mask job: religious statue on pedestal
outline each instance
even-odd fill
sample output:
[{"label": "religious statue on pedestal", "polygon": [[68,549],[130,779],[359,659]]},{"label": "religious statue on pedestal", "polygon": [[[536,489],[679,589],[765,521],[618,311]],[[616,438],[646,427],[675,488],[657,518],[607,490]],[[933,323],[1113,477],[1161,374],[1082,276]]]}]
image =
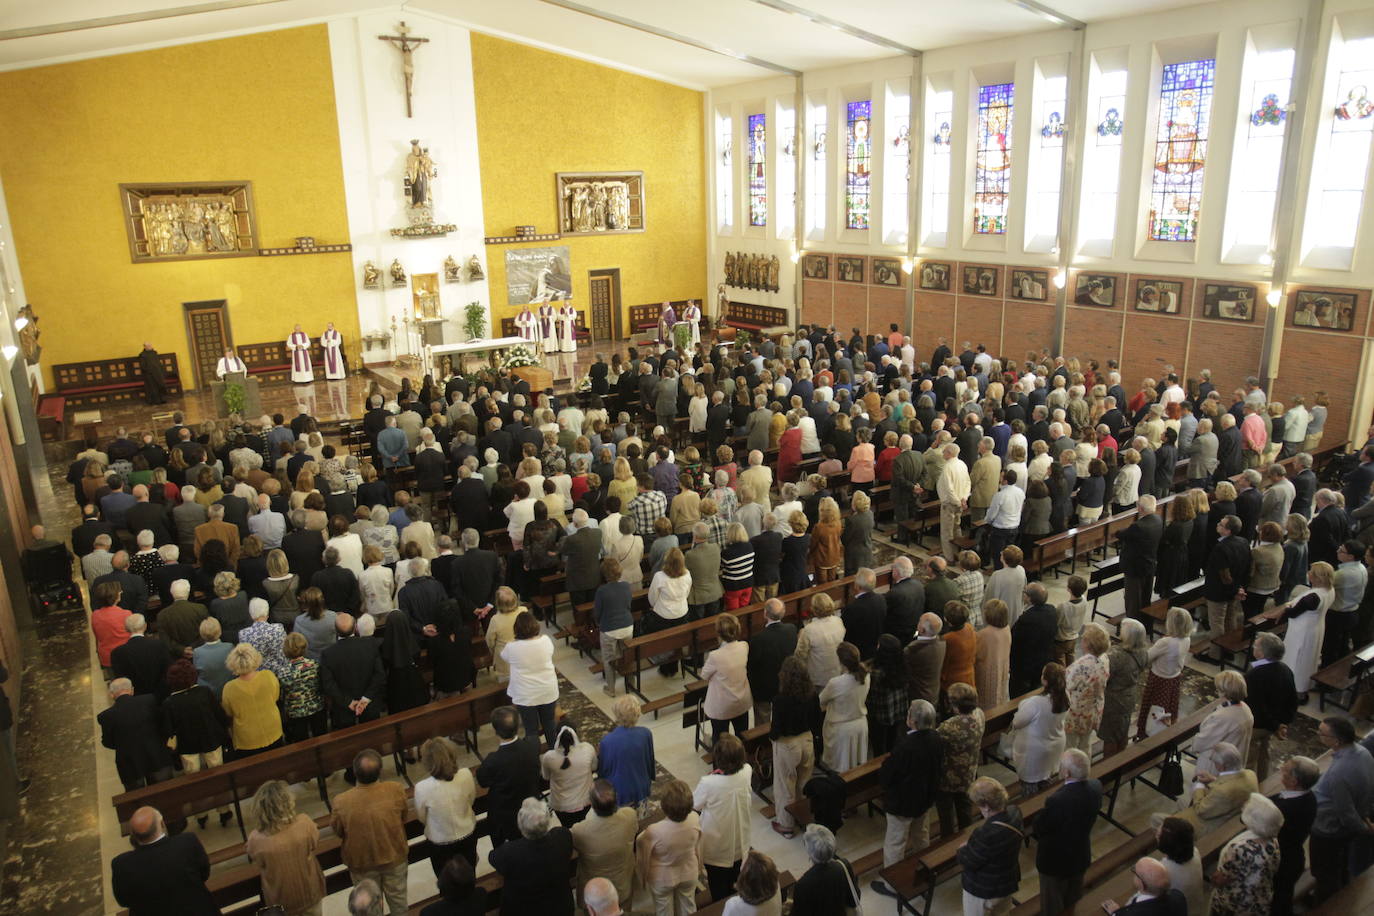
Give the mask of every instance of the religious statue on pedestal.
[{"label": "religious statue on pedestal", "polygon": [[461,274],[459,266],[451,255],[446,257],[443,263],[443,269],[446,282],[455,283],[461,281]]},{"label": "religious statue on pedestal", "polygon": [[485,279],[485,275],[480,262],[476,254],[470,257],[467,266],[469,280],[473,282],[481,281]]},{"label": "religious statue on pedestal", "polygon": [[377,289],[380,285],[380,281],[381,271],[370,261],[366,261],[363,266],[363,285],[365,289]]},{"label": "religious statue on pedestal", "polygon": [[407,276],[405,271],[398,259],[394,259],[389,269],[393,287],[402,287],[406,285],[407,281]]},{"label": "religious statue on pedestal", "polygon": [[437,224],[434,220],[434,180],[437,176],[437,167],[427,147],[422,147],[419,139],[411,139],[409,152],[405,159],[402,181],[403,191],[406,203],[407,228],[391,230],[392,237],[402,238],[420,238],[442,236],[457,229],[454,224]]}]

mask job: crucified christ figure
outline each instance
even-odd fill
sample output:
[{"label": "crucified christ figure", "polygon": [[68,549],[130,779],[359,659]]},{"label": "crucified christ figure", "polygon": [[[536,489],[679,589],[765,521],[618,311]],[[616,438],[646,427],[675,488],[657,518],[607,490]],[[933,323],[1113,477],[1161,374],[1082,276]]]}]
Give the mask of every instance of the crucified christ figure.
[{"label": "crucified christ figure", "polygon": [[407,117],[413,117],[412,108],[412,96],[414,73],[413,51],[422,44],[428,42],[429,38],[415,37],[409,36],[409,30],[403,20],[397,28],[398,35],[382,35],[376,36],[381,40],[387,41],[400,50],[403,58],[403,68],[405,87]]}]

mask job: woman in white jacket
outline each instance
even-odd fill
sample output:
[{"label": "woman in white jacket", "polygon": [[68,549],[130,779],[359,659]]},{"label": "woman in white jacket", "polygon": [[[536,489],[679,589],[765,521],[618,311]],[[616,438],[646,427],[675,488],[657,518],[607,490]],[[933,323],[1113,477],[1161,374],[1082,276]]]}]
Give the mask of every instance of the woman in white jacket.
[{"label": "woman in white jacket", "polygon": [[747,642],[741,641],[739,620],[733,614],[724,613],[717,615],[715,628],[720,644],[718,648],[708,654],[700,675],[707,683],[704,710],[712,725],[711,742],[713,746],[732,725],[736,736],[742,736],[748,727],[748,714],[753,704],[753,700],[747,673],[749,647]]},{"label": "woman in white jacket", "polygon": [[830,680],[842,672],[836,653],[837,647],[844,641],[845,629],[843,622],[836,612],[835,602],[827,595],[821,594],[813,597],[811,603],[811,621],[804,626],[798,638],[795,654],[805,663],[812,682],[818,690],[824,688]]},{"label": "woman in white jacket", "polygon": [[1223,703],[1204,719],[1192,743],[1192,750],[1196,757],[1195,774],[1220,775],[1214,756],[1215,747],[1223,742],[1233,745],[1242,754],[1242,766],[1250,744],[1254,720],[1253,714],[1245,701],[1247,697],[1247,683],[1240,673],[1228,670],[1217,673],[1214,682]]},{"label": "woman in white jacket", "polygon": [[1022,786],[1023,798],[1032,795],[1046,787],[1058,772],[1061,758],[1066,747],[1064,721],[1070,705],[1066,689],[1066,672],[1061,664],[1050,662],[1042,670],[1043,692],[1020,703],[1011,725],[1013,736],[1013,761]]},{"label": "woman in white jacket", "polygon": [[[680,548],[673,547],[665,554],[662,567],[653,577],[648,592],[650,612],[642,618],[643,632],[647,634],[678,625],[685,621],[688,608],[688,598],[692,584],[692,576],[686,569],[684,556]],[[677,672],[677,662],[673,653],[653,657],[652,661],[659,665],[659,672],[665,676],[671,676]]]}]

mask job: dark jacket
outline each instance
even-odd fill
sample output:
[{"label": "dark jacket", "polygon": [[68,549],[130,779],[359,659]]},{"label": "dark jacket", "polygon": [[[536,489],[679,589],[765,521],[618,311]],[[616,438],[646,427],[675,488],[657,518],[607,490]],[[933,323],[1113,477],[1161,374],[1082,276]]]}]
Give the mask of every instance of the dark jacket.
[{"label": "dark jacket", "polygon": [[179,579],[186,579],[191,587],[193,596],[199,581],[198,569],[190,564],[179,562],[175,564],[165,564],[152,572],[152,585],[159,596],[163,607],[167,607],[173,603],[170,591],[171,584]]},{"label": "dark jacket", "polygon": [[448,599],[448,594],[442,583],[432,576],[415,576],[408,580],[397,594],[398,609],[405,614],[417,639],[423,638],[423,627],[436,623],[441,607]]},{"label": "dark jacket", "polygon": [[1326,562],[1334,567],[1339,565],[1336,556],[1337,549],[1349,536],[1349,518],[1345,510],[1334,504],[1323,509],[1314,516],[1310,525],[1309,554],[1309,563]]},{"label": "dark jacket", "polygon": [[126,514],[126,523],[128,530],[136,535],[143,530],[153,531],[156,546],[160,547],[174,542],[168,522],[168,514],[165,505],[148,502],[140,502],[129,508]]},{"label": "dark jacket", "polygon": [[1044,604],[1027,607],[1011,627],[1010,668],[1010,696],[1015,698],[1035,689],[1040,683],[1042,670],[1045,664],[1054,660],[1054,644],[1057,631],[1057,615],[1053,605]]},{"label": "dark jacket", "polygon": [[574,870],[572,864],[573,843],[569,829],[556,826],[538,839],[520,838],[494,848],[489,856],[489,863],[504,879],[500,908],[501,916],[528,916],[533,913],[542,916],[568,916],[574,911],[571,884]]},{"label": "dark jacket", "polygon": [[360,591],[357,579],[352,570],[338,565],[317,570],[309,580],[310,586],[320,589],[323,594],[326,608],[342,613],[356,614],[360,606]]},{"label": "dark jacket", "polygon": [[[386,680],[381,654],[381,641],[375,637],[364,638],[354,637],[339,640],[321,653],[319,675],[321,693],[329,698],[334,727],[342,727],[377,718],[381,714]],[[360,719],[348,708],[348,703],[366,696],[371,702]]]},{"label": "dark jacket", "polygon": [[1300,875],[1304,867],[1304,845],[1309,835],[1315,818],[1317,803],[1315,795],[1309,791],[1297,796],[1284,798],[1281,793],[1270,796],[1270,800],[1278,807],[1283,816],[1283,824],[1278,835],[1280,851],[1280,872]]},{"label": "dark jacket", "polygon": [[413,463],[415,468],[417,489],[422,492],[437,492],[445,489],[445,478],[447,467],[447,461],[442,451],[430,448],[417,450]]},{"label": "dark jacket", "polygon": [[884,790],[884,805],[887,812],[900,817],[916,817],[925,813],[933,804],[943,766],[943,746],[938,733],[932,727],[908,732],[898,739],[883,763],[880,772],[880,780]]},{"label": "dark jacket", "polygon": [[1216,541],[1208,557],[1205,570],[1204,596],[1208,601],[1230,601],[1247,582],[1251,564],[1251,556],[1248,542],[1235,534]]},{"label": "dark jacket", "polygon": [[94,550],[94,541],[101,534],[109,535],[113,542],[115,531],[114,526],[107,522],[92,517],[85,520],[78,526],[72,529],[72,548],[77,557],[83,557]]},{"label": "dark jacket", "polygon": [[515,820],[524,798],[541,795],[540,739],[536,737],[523,737],[502,745],[488,754],[476,771],[476,781],[487,789],[488,821],[493,839],[509,840],[521,837]]},{"label": "dark jacket", "polygon": [[602,582],[599,567],[601,544],[601,533],[595,525],[590,524],[560,542],[558,549],[563,561],[566,577],[566,588],[571,592],[584,592],[593,590]]},{"label": "dark jacket", "polygon": [[484,482],[479,476],[459,480],[453,487],[450,497],[450,506],[458,525],[459,530],[472,528],[480,532],[487,528],[490,515],[490,503]]},{"label": "dark jacket", "polygon": [[1241,537],[1248,541],[1256,540],[1259,517],[1262,510],[1262,502],[1263,498],[1260,489],[1253,487],[1248,487],[1238,494],[1236,501],[1236,513],[1242,523]]},{"label": "dark jacket", "polygon": [[750,540],[754,553],[754,569],[753,582],[756,587],[765,587],[779,584],[783,537],[778,531],[766,530]]},{"label": "dark jacket", "polygon": [[1020,880],[1019,852],[1023,837],[1021,816],[1018,807],[1009,807],[985,821],[970,833],[966,844],[957,851],[957,860],[962,869],[962,887],[969,895],[985,899],[993,899],[1010,896],[1017,890]]},{"label": "dark jacket", "polygon": [[239,530],[240,538],[246,538],[250,533],[247,523],[249,512],[249,505],[246,499],[230,494],[226,494],[216,503],[224,507],[224,522],[235,525]]},{"label": "dark jacket", "polygon": [[887,606],[883,596],[875,592],[869,592],[855,598],[842,610],[841,615],[845,628],[845,640],[858,648],[862,659],[867,660],[875,654],[878,640],[883,633]]},{"label": "dark jacket", "polygon": [[323,568],[322,554],[325,546],[324,539],[320,532],[307,530],[291,531],[284,535],[281,548],[286,555],[291,572],[299,576],[301,582],[310,584],[315,573]]},{"label": "dark jacket", "polygon": [[132,638],[111,652],[111,665],[115,677],[127,677],[132,683],[136,694],[150,694],[161,698],[165,692],[165,675],[171,659],[167,644],[159,638],[146,635]]},{"label": "dark jacket", "polygon": [[1148,900],[1132,903],[1122,907],[1116,911],[1117,916],[1184,916],[1188,912],[1186,899],[1179,890],[1170,888],[1165,895]]},{"label": "dark jacket", "polygon": [[797,881],[793,894],[792,916],[843,916],[857,905],[850,887],[857,888],[857,883],[850,871],[848,863],[838,857],[828,862],[810,867]]},{"label": "dark jacket", "polygon": [[91,584],[92,590],[104,582],[118,582],[122,589],[122,593],[118,605],[134,613],[143,613],[146,608],[148,595],[146,581],[140,576],[132,574],[125,570],[114,569],[110,573],[97,577]]},{"label": "dark jacket", "polygon": [[156,698],[150,694],[126,695],[117,698],[111,706],[98,714],[97,719],[100,725],[102,745],[115,751],[115,761],[118,774],[126,788],[135,787],[162,769],[170,767],[160,720]]},{"label": "dark jacket", "polygon": [[1282,725],[1290,724],[1296,716],[1298,701],[1294,678],[1291,669],[1281,661],[1269,661],[1261,665],[1252,666],[1245,676],[1247,687],[1247,702],[1254,717],[1254,728],[1274,732]]},{"label": "dark jacket", "polygon": [[213,690],[203,685],[197,684],[170,695],[161,705],[161,718],[162,730],[165,735],[176,738],[176,753],[184,756],[210,752],[225,747],[229,739],[227,728],[229,720]]},{"label": "dark jacket", "polygon": [[1123,575],[1135,578],[1147,578],[1155,573],[1157,566],[1158,549],[1164,530],[1163,520],[1158,514],[1153,512],[1138,518],[1135,523],[1121,533],[1119,538],[1120,554],[1120,567]]},{"label": "dark jacket", "polygon": [[1036,838],[1036,867],[1041,874],[1059,877],[1068,877],[1083,873],[1092,862],[1091,833],[1098,815],[1103,793],[1101,783],[1094,778],[1061,786],[1047,798],[1043,809],[1033,825]]},{"label": "dark jacket", "polygon": [[116,901],[129,909],[130,916],[161,916],[172,912],[182,916],[218,916],[220,911],[205,885],[210,873],[209,859],[200,841],[192,831],[163,837],[155,842],[118,855],[111,863],[111,888]]},{"label": "dark jacket", "polygon": [[794,654],[798,638],[798,630],[794,624],[780,621],[767,626],[750,638],[747,662],[747,674],[751,692],[755,702],[771,702],[778,693],[780,668],[785,659]]},{"label": "dark jacket", "polygon": [[1295,496],[1290,511],[1291,513],[1306,516],[1310,514],[1318,484],[1315,473],[1308,467],[1291,478],[1295,489]]},{"label": "dark jacket", "polygon": [[917,624],[925,606],[925,587],[917,578],[911,577],[891,586],[885,596],[886,613],[884,619],[883,632],[893,634],[904,645],[913,638]]},{"label": "dark jacket", "polygon": [[452,566],[451,592],[466,612],[493,604],[495,591],[501,583],[499,558],[492,550],[473,549],[463,553]]}]

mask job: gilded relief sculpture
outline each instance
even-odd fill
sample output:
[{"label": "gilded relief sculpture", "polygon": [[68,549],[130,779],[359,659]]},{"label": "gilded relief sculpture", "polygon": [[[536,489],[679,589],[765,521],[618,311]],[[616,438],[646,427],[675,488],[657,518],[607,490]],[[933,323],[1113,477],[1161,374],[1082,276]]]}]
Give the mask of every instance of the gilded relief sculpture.
[{"label": "gilded relief sculpture", "polygon": [[624,173],[557,173],[556,186],[559,210],[559,231],[565,235],[598,234],[644,231],[644,201],[642,172]]},{"label": "gilded relief sculpture", "polygon": [[246,183],[227,184],[194,182],[157,185],[120,185],[133,262],[253,255],[258,253],[254,239],[254,223],[250,185]]}]

